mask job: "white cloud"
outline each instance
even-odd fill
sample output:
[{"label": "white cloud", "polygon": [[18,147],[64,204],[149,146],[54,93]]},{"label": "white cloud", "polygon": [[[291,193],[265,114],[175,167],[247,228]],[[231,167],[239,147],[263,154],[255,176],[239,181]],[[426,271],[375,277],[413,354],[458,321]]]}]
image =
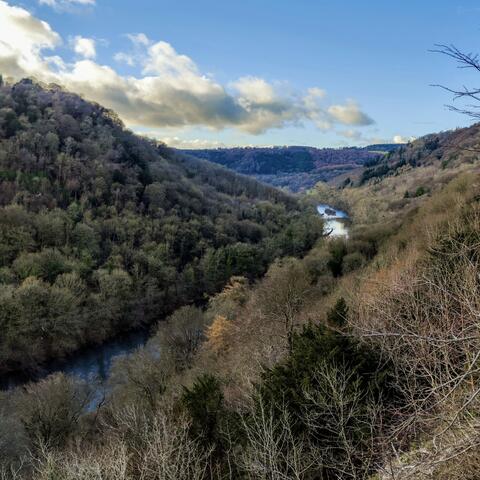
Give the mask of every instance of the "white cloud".
[{"label": "white cloud", "polygon": [[96,0],[38,0],[39,5],[46,5],[53,8],[57,10],[68,10],[73,7],[86,6],[93,6],[96,4]]},{"label": "white cloud", "polygon": [[272,103],[276,100],[276,96],[273,87],[261,78],[249,76],[250,77],[242,77],[231,85],[240,93],[239,100],[248,108],[253,105],[266,104]]},{"label": "white cloud", "polygon": [[54,80],[49,73],[50,68],[46,59],[40,55],[42,51],[52,49],[61,43],[60,36],[50,28],[48,24],[35,18],[23,8],[11,6],[4,1],[0,0],[0,72],[17,77],[24,75],[37,75],[48,80]]},{"label": "white cloud", "polygon": [[304,103],[305,107],[309,110],[315,109],[318,105],[318,101],[324,99],[327,94],[325,90],[317,87],[307,89],[307,94],[304,98]]},{"label": "white cloud", "polygon": [[365,126],[373,124],[375,122],[367,115],[361,111],[357,103],[351,100],[344,105],[333,105],[328,108],[328,112],[334,120],[342,124],[356,126]]},{"label": "white cloud", "polygon": [[139,33],[135,34],[126,34],[126,37],[136,46],[148,46],[151,42],[148,38],[144,33]]},{"label": "white cloud", "polygon": [[364,132],[354,129],[348,129],[346,130],[337,132],[339,135],[349,140],[347,141],[342,141],[344,146],[350,145],[365,146],[377,144],[385,144],[392,143],[391,140],[375,135],[375,130],[370,132],[366,135]]},{"label": "white cloud", "polygon": [[124,63],[128,65],[129,66],[135,66],[136,64],[135,56],[134,55],[123,52],[117,52],[114,56],[114,60],[119,63]]},{"label": "white cloud", "polygon": [[339,133],[340,135],[348,139],[354,140],[358,140],[362,139],[362,134],[360,131],[351,129],[347,129],[349,130],[341,131]]},{"label": "white cloud", "polygon": [[206,149],[223,148],[227,146],[221,142],[202,139],[184,139],[174,136],[176,137],[164,137],[159,139],[170,147],[181,149]]},{"label": "white cloud", "polygon": [[75,52],[79,55],[84,58],[90,59],[94,59],[96,56],[96,49],[95,40],[93,39],[80,36],[75,36],[72,40],[72,45]]},{"label": "white cloud", "polygon": [[393,138],[393,142],[396,144],[403,144],[411,142],[417,139],[413,136],[407,137],[400,135],[395,135]]},{"label": "white cloud", "polygon": [[[331,129],[335,125],[361,126],[370,124],[374,121],[364,113],[355,102],[350,101],[343,105],[323,106],[327,100],[325,91],[317,87],[311,88],[305,93],[280,91],[277,85],[258,77],[250,76],[243,77],[226,87],[201,72],[191,57],[177,53],[169,43],[161,41],[153,43],[142,33],[127,35],[133,45],[133,52],[119,52],[113,57],[117,61],[140,66],[141,74],[137,76],[122,76],[112,67],[95,62],[95,42],[91,39],[76,36],[73,45],[76,52],[81,58],[69,64],[51,51],[61,43],[61,38],[48,24],[37,19],[23,8],[10,6],[6,1],[0,0],[0,72],[14,77],[33,76],[45,82],[55,82],[115,110],[127,124],[153,128],[203,126],[214,129],[232,128],[252,134],[259,134],[269,129],[311,121],[321,129]],[[92,0],[79,0],[84,4],[92,4]]]}]

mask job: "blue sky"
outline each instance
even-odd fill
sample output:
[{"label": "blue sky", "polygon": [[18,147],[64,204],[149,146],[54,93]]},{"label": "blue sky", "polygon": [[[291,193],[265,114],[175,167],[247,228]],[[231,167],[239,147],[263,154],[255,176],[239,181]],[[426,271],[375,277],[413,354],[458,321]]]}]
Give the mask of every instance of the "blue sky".
[{"label": "blue sky", "polygon": [[447,93],[429,86],[434,82],[457,86],[476,83],[475,73],[457,69],[447,58],[428,52],[437,43],[452,43],[466,51],[475,50],[480,30],[480,6],[477,1],[429,0],[380,1],[262,0],[224,1],[82,0],[0,0],[0,71],[13,77],[31,75],[45,81],[54,81],[117,110],[130,128],[168,141],[177,146],[252,145],[286,145],[339,146],[421,136],[426,133],[468,125],[470,120],[447,110],[443,105],[451,100]]}]

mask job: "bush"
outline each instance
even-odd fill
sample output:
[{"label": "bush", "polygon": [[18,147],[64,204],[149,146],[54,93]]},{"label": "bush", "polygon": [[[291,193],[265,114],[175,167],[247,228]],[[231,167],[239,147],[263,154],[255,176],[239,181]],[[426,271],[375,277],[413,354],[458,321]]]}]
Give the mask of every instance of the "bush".
[{"label": "bush", "polygon": [[428,191],[424,186],[420,186],[416,189],[415,193],[415,197],[419,197],[427,193]]},{"label": "bush", "polygon": [[343,327],[346,323],[348,316],[348,307],[344,298],[340,297],[335,304],[327,314],[327,319],[328,323],[334,327]]},{"label": "bush", "polygon": [[347,252],[345,240],[341,239],[336,239],[329,242],[329,247],[330,259],[328,263],[329,268],[333,276],[336,277],[340,276],[342,273],[342,265],[343,259]]},{"label": "bush", "polygon": [[346,274],[362,267],[366,262],[366,258],[359,252],[348,253],[343,259],[342,266],[342,274]]}]

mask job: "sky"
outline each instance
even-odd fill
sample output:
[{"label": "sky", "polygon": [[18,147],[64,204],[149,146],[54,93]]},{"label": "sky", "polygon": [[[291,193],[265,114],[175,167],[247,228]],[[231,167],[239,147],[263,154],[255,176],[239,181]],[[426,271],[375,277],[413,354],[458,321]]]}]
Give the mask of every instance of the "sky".
[{"label": "sky", "polygon": [[53,82],[116,111],[128,127],[136,132],[165,141],[172,146],[184,148],[205,148],[231,146],[309,145],[319,147],[337,147],[388,142],[404,142],[428,133],[469,125],[471,120],[446,108],[451,95],[431,84],[478,86],[476,72],[458,68],[448,57],[430,52],[438,44],[452,44],[468,52],[476,50],[480,31],[480,5],[478,0],[404,0],[400,1],[370,0],[73,0],[0,0],[0,73],[9,78],[33,77],[45,83]]}]

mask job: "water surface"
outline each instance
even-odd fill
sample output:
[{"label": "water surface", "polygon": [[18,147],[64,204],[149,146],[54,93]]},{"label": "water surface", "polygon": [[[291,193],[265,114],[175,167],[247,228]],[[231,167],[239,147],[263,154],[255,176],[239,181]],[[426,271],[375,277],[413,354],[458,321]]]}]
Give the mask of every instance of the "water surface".
[{"label": "water surface", "polygon": [[324,220],[324,233],[327,234],[328,233],[330,237],[348,237],[348,227],[349,217],[347,213],[341,210],[336,209],[326,204],[319,204],[317,207],[317,211]]}]

